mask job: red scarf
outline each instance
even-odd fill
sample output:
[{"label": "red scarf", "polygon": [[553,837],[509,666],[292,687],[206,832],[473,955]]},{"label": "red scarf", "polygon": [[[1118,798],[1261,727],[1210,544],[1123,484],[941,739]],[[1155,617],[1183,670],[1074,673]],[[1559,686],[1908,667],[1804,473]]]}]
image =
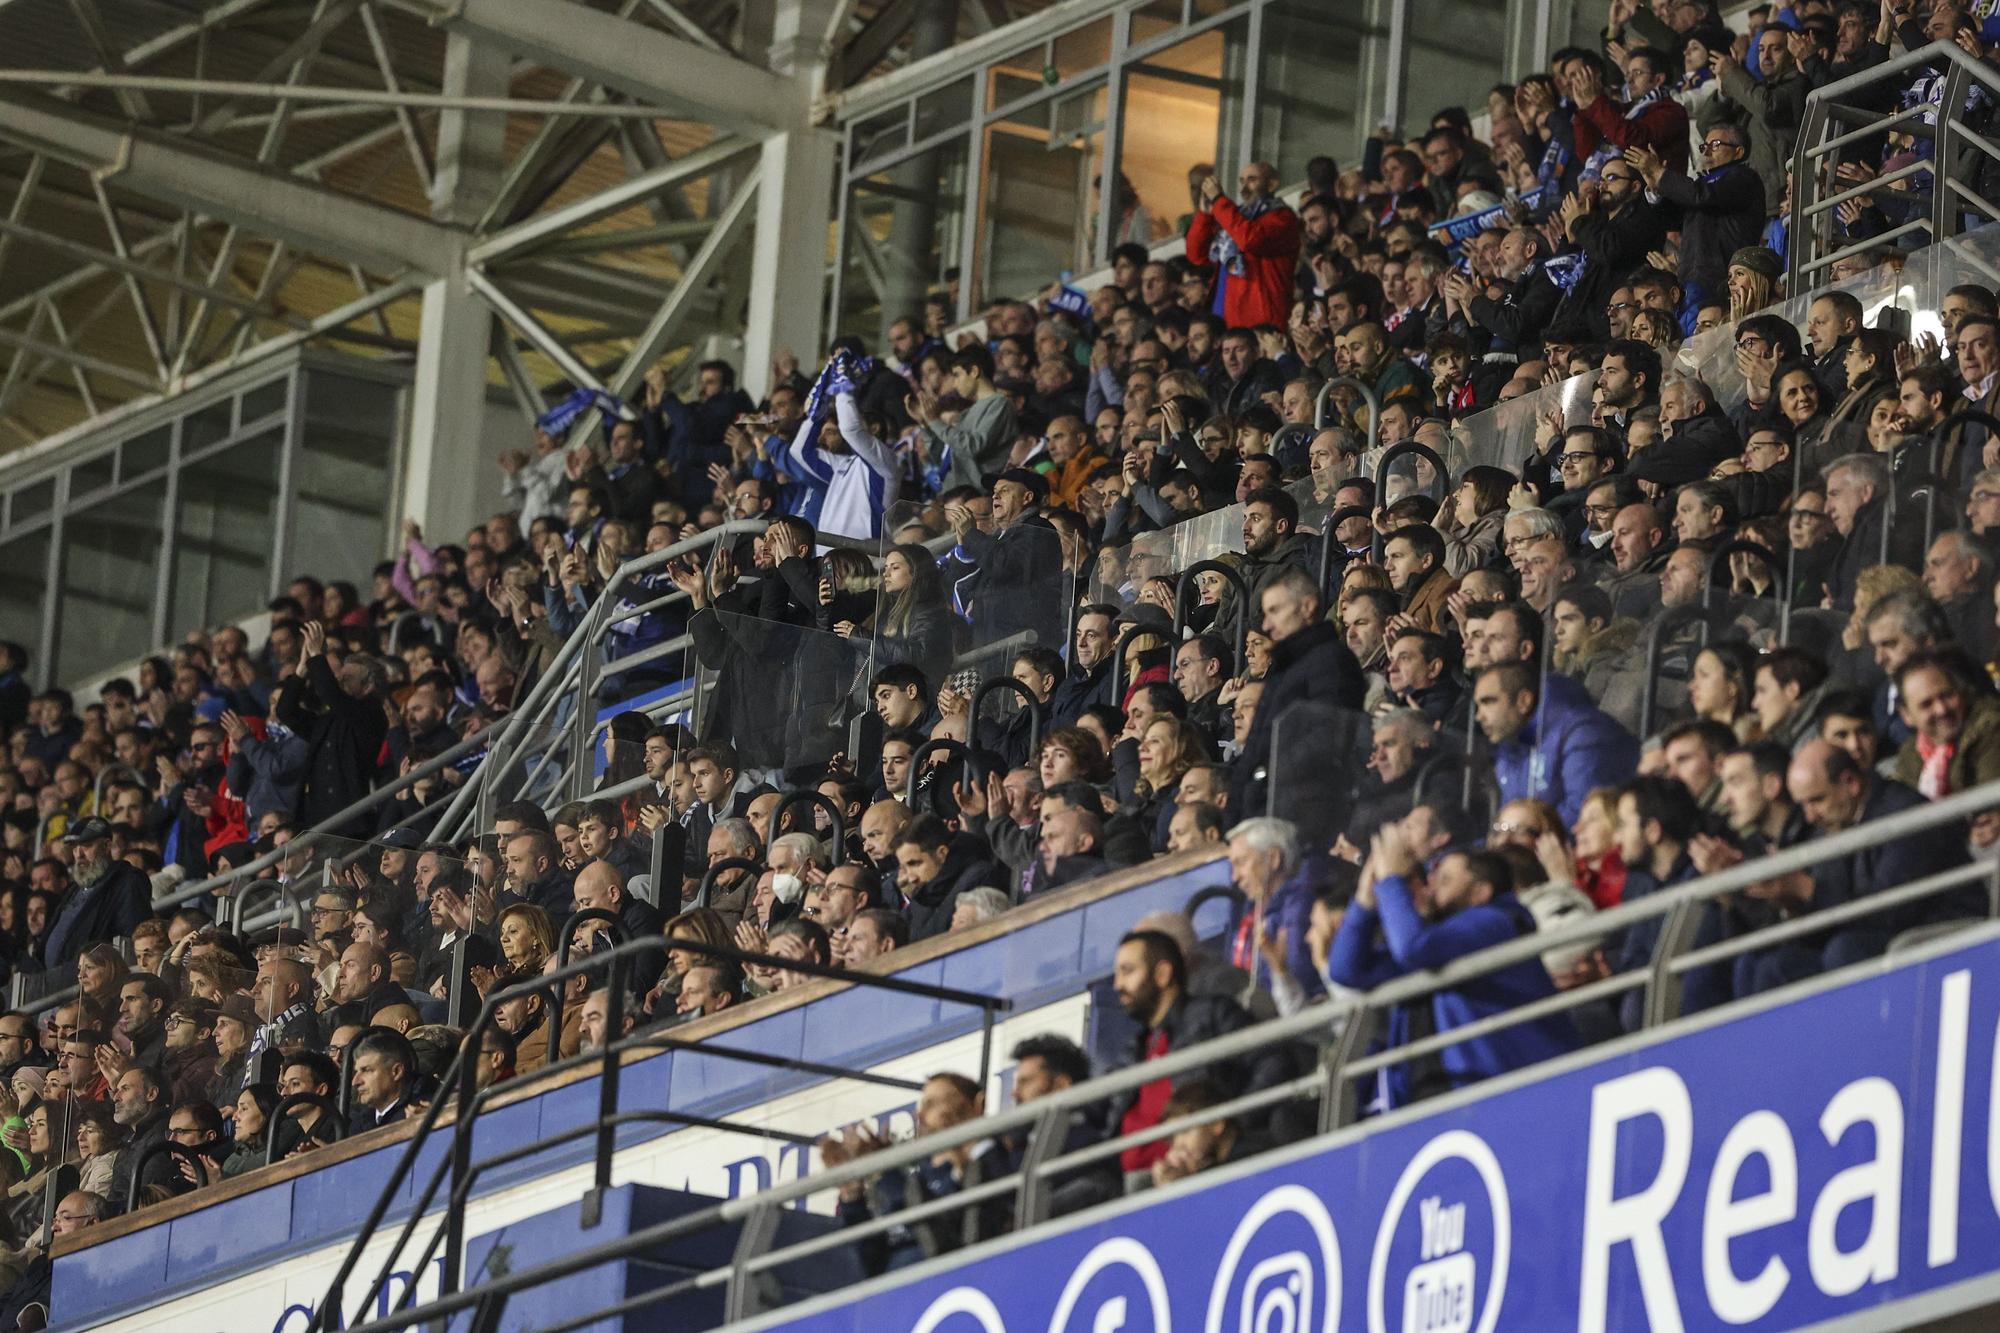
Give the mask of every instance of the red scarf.
[{"label": "red scarf", "polygon": [[[1141,1086],[1132,1104],[1120,1122],[1120,1135],[1130,1134],[1160,1124],[1172,1092],[1171,1079],[1161,1078]],[[1165,1155],[1171,1144],[1171,1138],[1163,1138],[1141,1145],[1128,1148],[1121,1154],[1121,1165],[1125,1171],[1145,1170]],[[1163,1057],[1168,1052],[1168,1037],[1163,1028],[1151,1034],[1146,1042],[1145,1059],[1149,1061]]]},{"label": "red scarf", "polygon": [[1938,743],[1929,741],[1920,732],[1915,738],[1918,752],[1922,765],[1918,783],[1918,791],[1928,799],[1937,800],[1951,793],[1949,767],[1956,751],[1956,742]]}]

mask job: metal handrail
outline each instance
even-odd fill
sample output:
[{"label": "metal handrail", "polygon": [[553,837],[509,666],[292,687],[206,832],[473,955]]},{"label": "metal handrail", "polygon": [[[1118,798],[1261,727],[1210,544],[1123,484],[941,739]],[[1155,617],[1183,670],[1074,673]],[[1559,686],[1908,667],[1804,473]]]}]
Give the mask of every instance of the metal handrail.
[{"label": "metal handrail", "polygon": [[[346,1138],[348,1127],[346,1118],[335,1099],[324,1094],[303,1092],[288,1095],[280,1099],[266,1120],[266,1139],[264,1165],[268,1166],[276,1162],[277,1129],[292,1108],[309,1104],[319,1109],[324,1119],[334,1129],[333,1142]],[[319,1122],[315,1122],[314,1130],[300,1132],[308,1135],[317,1132]]]},{"label": "metal handrail", "polygon": [[[1374,480],[1375,500],[1378,507],[1384,507],[1385,486],[1391,464],[1405,456],[1414,455],[1431,463],[1442,495],[1447,500],[1450,495],[1450,471],[1441,455],[1435,450],[1413,439],[1397,442],[1385,450],[1377,461]],[[1371,559],[1380,564],[1386,539],[1379,526],[1375,526],[1371,540]]]},{"label": "metal handrail", "polygon": [[195,1166],[197,1177],[201,1176],[199,1155],[186,1147],[170,1141],[163,1141],[147,1147],[139,1153],[128,1181],[127,1196],[124,1202],[125,1212],[129,1213],[137,1211],[139,1194],[143,1186],[143,1175],[146,1167],[155,1159],[163,1155],[170,1155]]},{"label": "metal handrail", "polygon": [[[388,1333],[444,1316],[488,1298],[551,1282],[627,1254],[661,1246],[723,1224],[754,1231],[759,1220],[819,1192],[850,1184],[964,1145],[1023,1130],[1045,1139],[1073,1113],[1160,1079],[1169,1079],[1267,1047],[1303,1039],[1325,1042],[1338,1031],[1335,1054],[1314,1077],[1328,1087],[1345,1086],[1359,1069],[1384,1063],[1385,1056],[1344,1058],[1370,1017],[1571,944],[1596,940],[1646,921],[1688,911],[1764,880],[1853,854],[1885,841],[1949,827],[2000,804],[2000,783],[1990,783],[1916,808],[1840,831],[1619,905],[1548,930],[1534,932],[1453,961],[1438,969],[1401,977],[1358,997],[1341,998],[1092,1079],[1025,1105],[974,1120],[747,1197],[725,1201],[670,1222],[638,1230],[613,1242],[522,1270],[470,1291],[451,1293],[392,1317],[359,1325],[352,1333]],[[1613,991],[1656,985],[1655,974],[1643,971],[1556,994],[1552,999],[1567,1005],[1595,1002]],[[1449,1045],[1551,1008],[1545,1001],[1532,1008],[1511,1010],[1424,1040]],[[729,1280],[733,1292],[755,1271],[799,1257],[799,1247],[748,1255],[739,1249]],[[961,1207],[988,1197],[967,1192],[949,1197]],[[909,1222],[917,1215],[907,1209],[877,1221]],[[649,1293],[655,1301],[675,1293],[676,1285]],[[857,1226],[841,1233],[850,1241],[863,1232]],[[1045,1174],[1054,1163],[1043,1160],[1035,1168]],[[1662,931],[1662,951],[1674,934]],[[1406,1060],[1416,1044],[1398,1049]],[[1742,937],[1756,948],[1756,932]]]},{"label": "metal handrail", "polygon": [[[1352,505],[1333,510],[1322,523],[1321,548],[1317,577],[1323,604],[1329,606],[1334,603],[1334,552],[1337,542],[1335,535],[1338,527],[1349,518],[1359,517],[1370,521],[1372,532],[1373,514],[1367,506]],[[1343,572],[1352,557],[1342,548],[1340,555],[1340,567]]]},{"label": "metal handrail", "polygon": [[[473,1088],[474,1056],[503,1003],[531,994],[558,994],[576,977],[607,968],[612,979],[612,1028],[620,1026],[623,1010],[619,983],[630,960],[678,948],[741,964],[754,963],[826,979],[977,1008],[981,1012],[986,1042],[990,1047],[993,1014],[1013,1007],[1008,999],[895,977],[844,971],[822,965],[688,939],[647,936],[490,992],[440,1082],[440,1088],[459,1087],[456,1099],[440,1095],[432,1100],[307,1327],[309,1331],[327,1328],[327,1313],[344,1310],[343,1288],[394,1201],[450,1101],[463,1108],[452,1122],[452,1152],[442,1157],[362,1304],[371,1304],[382,1290],[447,1170],[461,1182],[471,1173],[470,1138],[477,1114],[491,1090]],[[456,1290],[463,1245],[463,1210],[454,1208],[447,1211],[446,1287]],[[607,1184],[616,1130],[604,1131],[605,1118],[616,1110],[600,1105],[597,1174],[599,1188]],[[617,1071],[622,1067],[622,1042],[611,1042],[602,1053],[604,1082],[600,1098],[615,1103]],[[730,1060],[742,1053],[721,1047],[702,1047],[704,1053]],[[557,1061],[536,1073],[545,1079],[556,1067],[572,1067],[570,1061]],[[579,1065],[600,1056],[600,1052],[572,1058]]]},{"label": "metal handrail", "polygon": [[1653,621],[1648,630],[1646,641],[1646,661],[1639,717],[1638,735],[1643,738],[1651,735],[1659,681],[1659,659],[1668,633],[1692,622],[1701,628],[1701,642],[1706,645],[1710,629],[1707,607],[1690,605],[1664,609]]},{"label": "metal handrail", "polygon": [[[516,704],[498,730],[496,752],[501,738],[509,738],[530,719],[545,715],[560,699],[572,695],[567,686],[583,649],[601,627],[587,614],[583,623],[569,635],[527,696]],[[602,607],[606,615],[627,577],[648,572],[680,557],[735,536],[760,534],[768,525],[766,519],[733,520],[652,553],[637,556],[614,570],[592,607],[593,613]],[[440,835],[448,837],[455,833],[479,794],[495,774],[486,774],[461,788],[459,797],[439,821]],[[586,697],[577,694],[574,700],[579,711],[588,706]]]},{"label": "metal handrail", "polygon": [[775,842],[781,835],[784,814],[793,806],[800,804],[813,805],[827,813],[831,825],[828,852],[833,864],[838,865],[845,855],[847,829],[845,815],[838,803],[812,787],[802,787],[785,794],[771,811],[769,842]]},{"label": "metal handrail", "polygon": [[[967,764],[967,776],[970,777],[970,761],[973,751],[968,744],[946,737],[935,737],[917,748],[911,757],[903,799],[904,806],[914,813],[916,808],[915,794],[925,761],[933,752],[946,752],[956,754],[961,761]],[[933,784],[932,789],[935,794],[944,784]],[[1036,756],[1031,754],[1028,761],[1035,763]],[[934,794],[933,805],[938,805]]]},{"label": "metal handrail", "polygon": [[[1233,586],[1237,594],[1236,640],[1232,674],[1244,670],[1247,662],[1247,642],[1251,619],[1260,609],[1251,606],[1248,584],[1237,569],[1217,559],[1204,559],[1189,566],[1179,574],[1176,583],[1172,625],[1174,641],[1178,643],[1184,634],[1189,606],[1190,594],[1198,591],[1198,576],[1203,573],[1217,573]],[[1322,543],[1328,539],[1323,533]]]},{"label": "metal handrail", "polygon": [[[988,695],[997,691],[1008,691],[1017,695],[1029,716],[1028,762],[1032,763],[1039,750],[1045,724],[1046,706],[1026,684],[1010,676],[1000,675],[984,681],[975,692],[968,706],[968,740],[977,742],[977,727],[983,704]],[[917,768],[918,755],[913,754],[910,775],[913,783]]]},{"label": "metal handrail", "polygon": [[709,864],[704,870],[695,899],[686,910],[694,910],[707,907],[719,872],[726,870],[737,870],[759,875],[764,868],[761,862],[743,857],[727,857]]},{"label": "metal handrail", "polygon": [[[1949,41],[1939,41],[1892,57],[1810,92],[1802,128],[1790,156],[1795,218],[1785,290],[1801,293],[1813,284],[1811,276],[1844,257],[1916,231],[1927,232],[1935,242],[1960,230],[1949,182],[1965,147],[1988,152],[1988,145],[1959,122],[1959,114],[1971,84],[2000,97],[2000,74]],[[1888,232],[1831,251],[1833,210],[1841,202],[1879,188],[1882,181],[1913,175],[1927,168],[1934,175],[1928,217],[1908,221]],[[1836,185],[1830,195],[1820,177],[1821,161],[1848,144],[1894,129],[1912,133],[1930,130],[1935,144],[1929,158],[1850,189]],[[1913,114],[1928,108],[1902,108],[1882,114],[1856,107],[1854,94],[1882,87],[1906,88],[1917,71],[1940,68],[1946,73],[1935,127],[1907,124]]]}]

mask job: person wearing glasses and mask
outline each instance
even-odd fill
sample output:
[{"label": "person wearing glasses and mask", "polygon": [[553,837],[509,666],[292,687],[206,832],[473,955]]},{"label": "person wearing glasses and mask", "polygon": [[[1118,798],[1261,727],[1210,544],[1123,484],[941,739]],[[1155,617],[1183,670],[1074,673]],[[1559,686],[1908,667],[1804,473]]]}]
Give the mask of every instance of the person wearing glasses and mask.
[{"label": "person wearing glasses and mask", "polygon": [[1694,293],[1697,301],[1713,301],[1722,298],[1730,257],[1740,249],[1758,244],[1767,219],[1764,182],[1746,162],[1747,148],[1742,129],[1722,123],[1710,128],[1700,144],[1701,170],[1693,175],[1670,169],[1660,154],[1642,145],[1625,149],[1624,160],[1638,171],[1645,184],[1647,203],[1665,203],[1664,226],[1681,231],[1676,273],[1686,291]]}]

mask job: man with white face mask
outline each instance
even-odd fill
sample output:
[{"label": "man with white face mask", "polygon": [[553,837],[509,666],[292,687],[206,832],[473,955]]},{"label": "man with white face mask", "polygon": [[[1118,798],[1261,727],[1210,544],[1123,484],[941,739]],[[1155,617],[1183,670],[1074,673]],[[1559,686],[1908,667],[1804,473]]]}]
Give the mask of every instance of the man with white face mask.
[{"label": "man with white face mask", "polygon": [[800,902],[804,895],[808,872],[815,867],[823,867],[825,854],[818,840],[805,833],[788,833],[777,838],[770,846],[767,862],[774,874],[773,891],[779,902],[789,907]]}]

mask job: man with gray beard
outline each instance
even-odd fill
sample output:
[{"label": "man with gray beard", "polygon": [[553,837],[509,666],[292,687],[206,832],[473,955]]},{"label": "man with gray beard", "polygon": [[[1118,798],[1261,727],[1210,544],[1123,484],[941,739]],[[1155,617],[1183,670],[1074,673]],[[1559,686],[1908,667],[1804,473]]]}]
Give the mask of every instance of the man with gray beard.
[{"label": "man with gray beard", "polygon": [[87,947],[129,934],[150,912],[150,887],[146,876],[130,864],[110,857],[111,825],[95,816],[76,821],[61,840],[71,848],[71,887],[55,909],[45,953],[49,967],[75,963]]}]

